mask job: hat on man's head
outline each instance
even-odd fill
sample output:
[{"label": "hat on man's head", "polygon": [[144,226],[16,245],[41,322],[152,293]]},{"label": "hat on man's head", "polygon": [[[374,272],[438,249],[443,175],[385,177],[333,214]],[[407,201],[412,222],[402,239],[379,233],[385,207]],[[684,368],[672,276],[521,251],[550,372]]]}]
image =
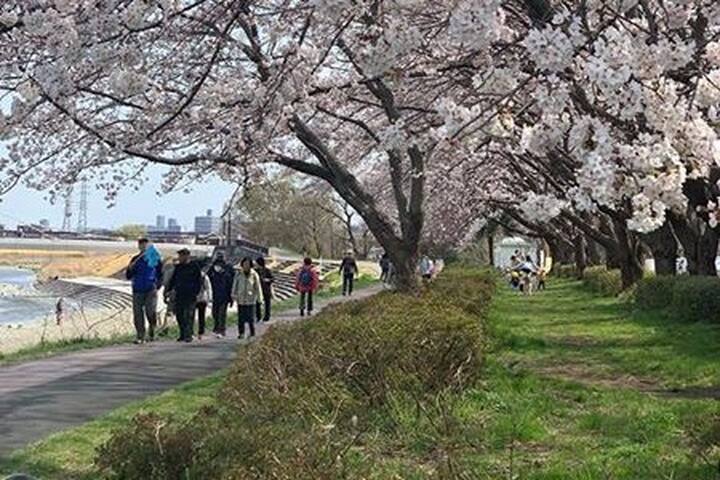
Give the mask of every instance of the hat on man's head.
[{"label": "hat on man's head", "polygon": [[186,248],[183,248],[179,250],[176,252],[180,255],[188,255],[190,254],[190,250]]}]

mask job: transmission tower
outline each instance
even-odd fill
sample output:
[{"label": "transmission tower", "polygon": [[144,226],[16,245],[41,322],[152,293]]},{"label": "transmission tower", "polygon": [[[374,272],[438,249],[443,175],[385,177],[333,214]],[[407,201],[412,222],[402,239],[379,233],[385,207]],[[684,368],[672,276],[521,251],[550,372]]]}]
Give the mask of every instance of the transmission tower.
[{"label": "transmission tower", "polygon": [[72,187],[70,187],[66,193],[65,197],[64,208],[63,222],[62,227],[62,231],[67,232],[72,229],[72,216],[73,212],[72,205],[73,202],[72,197]]},{"label": "transmission tower", "polygon": [[88,198],[89,195],[88,190],[88,184],[87,179],[83,179],[81,182],[80,200],[79,205],[78,217],[77,230],[79,233],[83,233],[87,232],[87,220]]}]

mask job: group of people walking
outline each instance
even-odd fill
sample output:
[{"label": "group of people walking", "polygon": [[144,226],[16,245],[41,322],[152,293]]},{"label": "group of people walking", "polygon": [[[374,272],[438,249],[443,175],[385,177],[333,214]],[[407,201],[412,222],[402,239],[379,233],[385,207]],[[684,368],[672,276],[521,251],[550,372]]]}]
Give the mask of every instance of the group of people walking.
[{"label": "group of people walking", "polygon": [[[179,326],[178,341],[189,342],[202,339],[206,331],[206,317],[209,306],[213,322],[213,334],[219,338],[226,337],[228,312],[233,305],[237,306],[239,338],[245,338],[246,332],[251,337],[255,336],[255,323],[271,321],[274,277],[263,256],[254,260],[248,257],[242,259],[237,267],[227,263],[221,252],[207,266],[203,260],[193,260],[190,251],[184,247],[177,252],[177,258],[163,269],[162,258],[157,250],[144,238],[138,241],[139,253],[132,258],[126,270],[126,278],[132,282],[133,302],[133,317],[136,333],[136,345],[154,340],[158,332],[157,304],[159,291],[163,289],[166,312],[161,329],[166,330],[169,317],[174,316]],[[310,257],[304,259],[295,279],[295,287],[299,295],[300,316],[311,315],[313,311],[313,297],[320,285],[320,277]],[[340,270],[343,280],[343,295],[352,295],[355,278],[359,272],[356,260],[349,253],[341,262]],[[197,318],[197,332],[195,336],[195,318]]]},{"label": "group of people walking", "polygon": [[[222,252],[208,265],[203,260],[192,260],[190,251],[185,248],[178,250],[176,259],[163,270],[162,260],[158,251],[144,238],[138,241],[139,253],[132,258],[126,271],[126,278],[132,282],[133,300],[133,316],[136,333],[136,344],[155,340],[158,326],[157,309],[158,292],[163,288],[166,311],[163,328],[167,327],[168,316],[174,315],[179,327],[178,341],[191,343],[194,338],[201,340],[205,334],[207,309],[210,305],[213,322],[213,333],[219,338],[226,337],[228,309],[237,304],[239,337],[244,339],[246,326],[251,337],[255,336],[255,322],[270,322],[273,293],[274,274],[266,265],[265,259],[260,257],[254,261],[250,258],[244,257],[237,268],[226,262]],[[302,285],[298,274],[298,291],[304,291],[304,297],[309,297],[307,310],[312,311],[312,293],[317,289],[319,281],[310,261],[309,268],[314,274],[309,285]],[[197,320],[197,336],[194,335],[196,316]]]}]

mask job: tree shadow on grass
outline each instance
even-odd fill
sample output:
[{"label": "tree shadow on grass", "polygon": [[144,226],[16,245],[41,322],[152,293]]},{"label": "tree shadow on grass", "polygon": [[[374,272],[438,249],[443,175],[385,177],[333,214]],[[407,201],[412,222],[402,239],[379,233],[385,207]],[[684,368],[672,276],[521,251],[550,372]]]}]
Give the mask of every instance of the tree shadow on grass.
[{"label": "tree shadow on grass", "polygon": [[625,373],[646,374],[664,373],[669,377],[677,376],[673,369],[677,367],[685,371],[696,371],[707,380],[708,374],[720,369],[717,360],[720,356],[720,325],[709,323],[688,323],[665,312],[637,312],[616,298],[600,297],[588,291],[578,282],[561,281],[546,291],[528,298],[501,291],[496,301],[491,327],[497,346],[515,357],[519,355],[550,362],[581,361]]}]

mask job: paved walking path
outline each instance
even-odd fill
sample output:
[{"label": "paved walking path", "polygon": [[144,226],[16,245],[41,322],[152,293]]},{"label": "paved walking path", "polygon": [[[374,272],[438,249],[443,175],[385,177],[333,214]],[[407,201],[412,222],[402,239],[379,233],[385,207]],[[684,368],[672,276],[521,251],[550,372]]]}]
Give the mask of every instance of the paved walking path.
[{"label": "paved walking path", "polygon": [[[162,392],[184,382],[213,373],[228,366],[234,358],[238,344],[237,329],[233,328],[225,339],[208,338],[191,344],[166,341],[139,346],[131,345],[116,346],[69,354],[0,368],[0,459],[15,450],[54,433],[86,422],[129,402]],[[381,287],[372,287],[357,292],[353,297],[317,302],[318,310],[331,303],[368,297],[378,292]],[[294,310],[277,315],[272,323],[298,320],[297,312]],[[257,333],[262,336],[267,327],[262,325]]]}]

